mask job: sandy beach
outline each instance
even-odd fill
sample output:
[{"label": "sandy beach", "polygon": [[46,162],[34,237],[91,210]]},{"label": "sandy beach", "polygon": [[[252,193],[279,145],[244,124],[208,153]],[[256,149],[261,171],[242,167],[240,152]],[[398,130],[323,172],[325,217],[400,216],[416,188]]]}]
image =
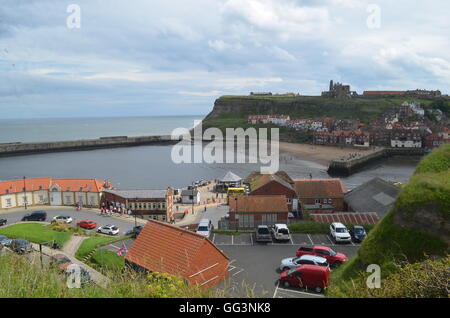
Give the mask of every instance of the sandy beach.
[{"label": "sandy beach", "polygon": [[284,142],[280,142],[280,153],[287,153],[295,156],[301,159],[316,162],[323,165],[328,165],[331,160],[336,159],[347,156],[352,153],[363,153],[371,150],[366,150],[350,148],[344,148],[328,146],[291,143]]}]

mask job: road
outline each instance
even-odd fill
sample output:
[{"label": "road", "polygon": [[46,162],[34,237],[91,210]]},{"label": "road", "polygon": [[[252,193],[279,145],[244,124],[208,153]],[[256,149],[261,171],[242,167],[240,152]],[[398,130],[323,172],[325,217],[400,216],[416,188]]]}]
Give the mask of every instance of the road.
[{"label": "road", "polygon": [[81,220],[89,219],[95,222],[100,226],[108,225],[110,224],[118,226],[120,230],[119,235],[123,235],[134,227],[134,218],[126,219],[120,219],[115,217],[103,215],[97,210],[84,209],[80,211],[76,211],[75,208],[57,207],[34,207],[27,210],[21,210],[15,209],[14,211],[0,212],[0,218],[7,218],[8,225],[20,222],[24,215],[33,211],[42,210],[47,211],[47,221],[50,222],[54,216],[63,215],[71,216],[73,219],[72,225],[76,225],[77,222]]}]

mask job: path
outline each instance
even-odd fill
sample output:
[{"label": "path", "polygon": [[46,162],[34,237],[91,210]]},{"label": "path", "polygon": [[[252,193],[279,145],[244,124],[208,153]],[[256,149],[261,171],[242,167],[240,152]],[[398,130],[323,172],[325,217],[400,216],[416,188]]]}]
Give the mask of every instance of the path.
[{"label": "path", "polygon": [[71,239],[67,242],[64,245],[62,251],[63,252],[67,255],[69,255],[75,257],[76,252],[80,246],[81,244],[87,237],[83,236],[80,236],[72,235]]}]

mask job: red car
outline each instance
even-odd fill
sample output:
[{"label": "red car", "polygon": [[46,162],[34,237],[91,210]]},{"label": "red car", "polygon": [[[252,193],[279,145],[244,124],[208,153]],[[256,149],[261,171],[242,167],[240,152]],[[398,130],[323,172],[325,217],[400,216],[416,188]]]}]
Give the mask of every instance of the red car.
[{"label": "red car", "polygon": [[82,228],[88,229],[92,229],[96,228],[97,225],[98,224],[90,220],[83,220],[78,222],[77,221],[77,225],[81,227]]},{"label": "red car", "polygon": [[330,271],[328,267],[324,266],[313,265],[305,264],[293,269],[285,271],[281,273],[280,283],[285,287],[299,287],[308,289],[312,289],[319,293],[323,291],[326,286],[328,286],[330,279]]},{"label": "red car", "polygon": [[303,255],[310,255],[319,256],[325,258],[331,267],[336,267],[343,263],[349,261],[345,254],[336,252],[329,247],[317,245],[313,247],[301,247],[296,251],[296,256],[299,257]]}]

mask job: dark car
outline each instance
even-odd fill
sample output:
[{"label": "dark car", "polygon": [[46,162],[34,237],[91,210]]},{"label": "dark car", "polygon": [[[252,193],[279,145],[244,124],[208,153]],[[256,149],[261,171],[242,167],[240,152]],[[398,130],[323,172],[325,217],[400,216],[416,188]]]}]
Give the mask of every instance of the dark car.
[{"label": "dark car", "polygon": [[47,213],[44,211],[36,211],[25,215],[22,219],[22,221],[45,221],[47,217]]},{"label": "dark car", "polygon": [[28,253],[32,251],[33,250],[32,246],[30,242],[24,239],[15,239],[13,240],[12,240],[9,247],[15,252],[21,254]]},{"label": "dark car", "polygon": [[0,219],[0,226],[6,225],[7,221],[6,219]]},{"label": "dark car", "polygon": [[349,232],[350,232],[351,237],[354,242],[362,242],[365,238],[367,235],[366,231],[365,231],[364,227],[356,225],[352,227]]},{"label": "dark car", "polygon": [[143,228],[144,227],[140,225],[138,226],[133,227],[133,229],[127,232],[126,231],[126,235],[131,235],[135,238],[139,235]]}]

